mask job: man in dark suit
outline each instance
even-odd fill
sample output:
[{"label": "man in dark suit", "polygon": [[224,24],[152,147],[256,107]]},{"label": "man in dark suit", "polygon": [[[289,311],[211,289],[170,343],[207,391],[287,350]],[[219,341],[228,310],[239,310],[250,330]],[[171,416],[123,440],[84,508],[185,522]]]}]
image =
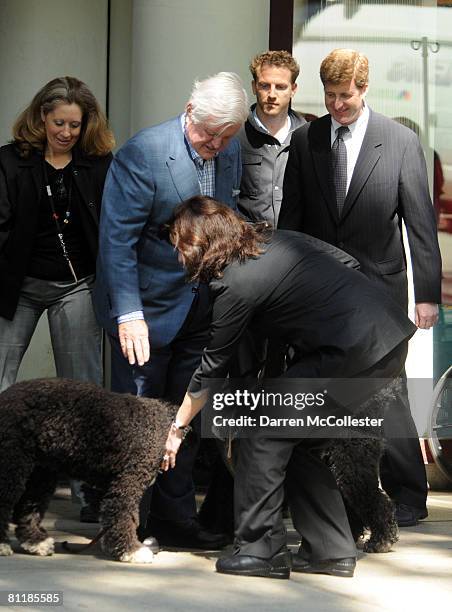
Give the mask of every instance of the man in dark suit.
[{"label": "man in dark suit", "polygon": [[[186,283],[185,274],[176,252],[159,230],[171,217],[176,206],[188,197],[199,194],[215,196],[235,210],[240,187],[241,165],[239,142],[233,138],[247,116],[247,97],[239,77],[233,73],[223,72],[195,84],[184,113],[162,124],[140,131],[118,151],[106,180],[100,226],[100,242],[95,293],[95,306],[99,320],[108,333],[112,350],[112,390],[136,393],[140,396],[166,398],[176,403],[180,402],[207,340],[209,320],[209,302],[206,288],[195,283]],[[198,444],[186,445],[177,469],[172,474],[160,476],[152,489],[150,532],[168,546],[211,547],[218,544],[218,539],[200,529],[194,518],[196,514],[192,469]],[[142,523],[147,510],[142,507]]]},{"label": "man in dark suit", "polygon": [[[437,322],[441,291],[441,264],[434,213],[429,193],[425,161],[418,138],[412,131],[371,110],[364,102],[368,87],[368,62],[366,57],[354,50],[338,49],[329,54],[322,63],[320,72],[325,94],[325,103],[329,114],[299,129],[293,136],[284,182],[284,195],[279,222],[279,228],[303,231],[339,247],[358,259],[363,272],[383,288],[406,310],[408,302],[406,260],[402,239],[402,220],[407,228],[412,264],[416,305],[415,322],[420,329],[428,329]],[[427,482],[415,426],[410,413],[407,392],[386,418],[387,450],[381,466],[382,485],[396,503],[399,526],[409,526],[426,517]]]}]

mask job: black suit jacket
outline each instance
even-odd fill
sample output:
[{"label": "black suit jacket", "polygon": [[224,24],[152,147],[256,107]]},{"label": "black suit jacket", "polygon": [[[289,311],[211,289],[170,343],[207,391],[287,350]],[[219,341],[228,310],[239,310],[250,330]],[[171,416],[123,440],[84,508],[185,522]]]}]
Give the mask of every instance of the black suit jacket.
[{"label": "black suit jacket", "polygon": [[407,308],[406,258],[402,241],[402,218],[406,224],[412,261],[416,302],[440,303],[441,299],[441,262],[433,208],[429,194],[425,159],[417,136],[409,129],[379,114],[370,111],[369,123],[354,171],[340,220],[338,216],[330,169],[331,141],[331,117],[327,115],[302,127],[294,133],[285,174],[283,200],[278,227],[308,233],[343,249],[358,259],[365,274],[386,288],[402,307]]},{"label": "black suit jacket", "polygon": [[[37,230],[39,205],[43,189],[43,154],[35,149],[27,159],[21,158],[13,143],[0,148],[0,316],[12,320],[16,309],[22,284],[25,277]],[[80,194],[81,207],[80,211],[82,223],[93,260],[96,260],[98,241],[98,227],[103,186],[108,168],[112,159],[112,154],[100,157],[85,157],[78,149],[73,148],[73,175],[74,183]]]},{"label": "black suit jacket", "polygon": [[197,391],[209,378],[225,379],[238,345],[248,326],[264,337],[275,337],[300,349],[303,377],[352,377],[372,367],[402,342],[412,336],[416,329],[399,305],[360,272],[345,265],[331,254],[331,246],[298,232],[276,231],[263,254],[255,259],[248,259],[243,263],[232,263],[226,267],[223,278],[210,281],[210,288],[213,299],[213,312],[209,343],[203,354],[201,365],[195,373],[189,386],[189,391]]}]

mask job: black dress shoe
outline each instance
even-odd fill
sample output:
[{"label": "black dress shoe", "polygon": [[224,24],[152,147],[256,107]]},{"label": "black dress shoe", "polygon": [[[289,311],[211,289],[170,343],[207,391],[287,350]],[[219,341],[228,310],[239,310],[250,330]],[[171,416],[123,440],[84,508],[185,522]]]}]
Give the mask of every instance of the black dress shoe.
[{"label": "black dress shoe", "polygon": [[418,524],[419,520],[425,519],[428,515],[427,509],[423,509],[401,503],[396,503],[395,517],[399,527],[409,527],[414,526]]},{"label": "black dress shoe", "polygon": [[348,558],[334,559],[330,559],[319,561],[310,561],[295,553],[292,557],[292,571],[302,573],[316,573],[347,577],[353,577],[356,564],[356,558],[352,557]]},{"label": "black dress shoe", "polygon": [[201,528],[199,524],[195,519],[191,519],[184,521],[165,521],[151,517],[147,528],[150,534],[159,540],[160,545],[180,548],[184,548],[210,550],[217,550],[221,549],[230,543],[230,539],[227,535],[213,533]]},{"label": "black dress shoe", "polygon": [[291,561],[291,556],[289,551],[286,550],[275,555],[269,559],[265,559],[248,555],[241,555],[237,554],[221,558],[216,562],[216,572],[226,574],[283,579],[289,579],[290,575]]}]

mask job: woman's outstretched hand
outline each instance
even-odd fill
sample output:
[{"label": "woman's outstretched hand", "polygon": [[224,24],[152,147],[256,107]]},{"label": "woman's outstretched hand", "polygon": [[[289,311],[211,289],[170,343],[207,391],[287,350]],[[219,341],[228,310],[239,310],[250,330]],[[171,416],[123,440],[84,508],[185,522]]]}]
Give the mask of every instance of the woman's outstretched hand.
[{"label": "woman's outstretched hand", "polygon": [[165,447],[165,453],[162,460],[161,467],[162,471],[168,471],[168,469],[175,467],[176,463],[176,456],[179,449],[184,436],[183,430],[177,428],[176,424],[174,422],[170,428],[166,442]]}]

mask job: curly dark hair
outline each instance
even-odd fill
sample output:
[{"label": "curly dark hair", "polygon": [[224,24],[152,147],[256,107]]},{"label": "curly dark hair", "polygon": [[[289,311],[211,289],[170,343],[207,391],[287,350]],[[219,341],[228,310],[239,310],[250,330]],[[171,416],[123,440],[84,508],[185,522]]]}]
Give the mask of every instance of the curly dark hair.
[{"label": "curly dark hair", "polygon": [[251,224],[243,219],[230,208],[214,199],[206,196],[195,196],[177,206],[172,221],[168,224],[169,237],[171,242],[179,252],[181,260],[191,281],[202,281],[207,282],[212,278],[221,278],[225,267],[234,261],[244,262],[248,258],[255,258],[264,252],[264,244],[270,240],[272,231],[266,223]]}]

